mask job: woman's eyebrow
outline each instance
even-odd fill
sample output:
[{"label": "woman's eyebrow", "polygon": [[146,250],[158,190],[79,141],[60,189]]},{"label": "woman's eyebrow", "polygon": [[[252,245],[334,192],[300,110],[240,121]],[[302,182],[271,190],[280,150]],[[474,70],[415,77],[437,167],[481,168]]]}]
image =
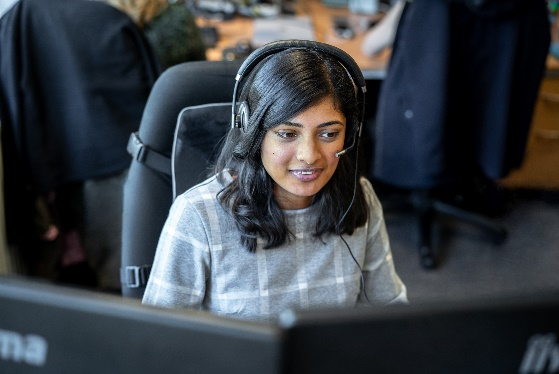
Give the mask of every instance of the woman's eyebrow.
[{"label": "woman's eyebrow", "polygon": [[[343,126],[344,125],[341,121],[337,120],[332,120],[334,121],[330,121],[323,123],[320,124],[316,127],[319,128],[327,127],[329,126],[338,124]],[[305,127],[301,124],[296,122],[288,121],[286,121],[281,124],[300,128]]]}]

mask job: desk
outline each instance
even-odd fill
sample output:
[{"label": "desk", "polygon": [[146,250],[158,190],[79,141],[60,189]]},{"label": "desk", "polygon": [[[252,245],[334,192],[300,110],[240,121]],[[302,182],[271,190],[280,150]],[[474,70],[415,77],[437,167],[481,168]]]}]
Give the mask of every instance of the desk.
[{"label": "desk", "polygon": [[[376,57],[369,57],[360,52],[365,33],[358,33],[351,39],[344,39],[337,36],[333,33],[332,21],[333,17],[351,15],[347,8],[332,8],[324,6],[320,0],[299,0],[294,3],[296,14],[310,17],[314,30],[316,40],[322,42],[333,45],[343,50],[353,57],[362,70],[365,78],[369,80],[382,79],[385,74],[386,65],[389,59],[389,50]],[[222,60],[222,50],[233,46],[241,41],[251,39],[253,32],[253,20],[245,17],[237,17],[231,20],[220,21],[206,20],[199,20],[200,25],[217,27],[220,37],[216,47],[208,50],[207,55],[208,60]]]},{"label": "desk", "polygon": [[520,168],[514,170],[505,178],[501,181],[501,185],[510,189],[528,189],[554,191],[559,190],[559,144],[559,60],[550,56],[547,60],[547,71],[541,84],[538,97],[535,105],[530,132],[527,140],[527,144],[523,162]]}]

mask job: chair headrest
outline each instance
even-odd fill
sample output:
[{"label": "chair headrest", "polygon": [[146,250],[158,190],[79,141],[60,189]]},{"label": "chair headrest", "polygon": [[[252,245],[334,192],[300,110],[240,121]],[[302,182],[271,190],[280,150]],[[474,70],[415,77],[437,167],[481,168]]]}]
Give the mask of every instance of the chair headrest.
[{"label": "chair headrest", "polygon": [[205,180],[210,174],[222,142],[229,129],[231,106],[231,102],[226,103],[214,103],[184,108],[179,114],[173,142],[172,161],[173,195],[173,199],[195,185]]}]

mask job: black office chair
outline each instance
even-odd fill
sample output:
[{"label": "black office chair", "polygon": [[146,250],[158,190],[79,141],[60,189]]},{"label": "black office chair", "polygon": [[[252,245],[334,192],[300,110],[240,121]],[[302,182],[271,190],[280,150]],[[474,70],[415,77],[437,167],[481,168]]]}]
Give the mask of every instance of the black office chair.
[{"label": "black office chair", "polygon": [[[137,130],[150,91],[160,73],[159,64],[143,33],[128,16],[102,1],[76,0],[19,0],[0,19],[0,119],[2,123],[2,150],[4,154],[6,222],[8,240],[21,260],[21,271],[33,276],[73,282],[83,278],[84,271],[74,276],[73,268],[60,260],[62,250],[79,246],[63,244],[69,242],[76,243],[83,240],[88,262],[100,274],[99,287],[112,289],[118,286],[118,266],[121,245],[113,240],[120,237],[121,189],[110,189],[105,182],[110,178],[111,184],[125,174],[130,162],[125,149],[130,132]],[[101,216],[91,209],[78,210],[81,203],[97,208],[109,201]],[[58,236],[52,240],[45,240],[43,234],[54,226],[58,227]],[[73,255],[72,263],[76,264],[79,258]]]},{"label": "black office chair", "polygon": [[167,69],[156,82],[148,100],[138,132],[131,135],[128,149],[133,157],[124,189],[121,278],[123,296],[137,298],[143,296],[160,234],[174,197],[207,177],[211,163],[221,139],[229,128],[231,116],[231,103],[236,74],[240,66],[240,61],[199,61],[180,64]]},{"label": "black office chair", "polygon": [[521,164],[539,85],[544,71],[549,42],[549,27],[545,1],[522,0],[507,2],[483,2],[418,0],[406,2],[398,26],[386,78],[382,84],[374,132],[375,152],[372,175],[385,183],[411,190],[409,201],[419,216],[419,251],[421,263],[425,268],[433,268],[436,264],[431,241],[432,224],[438,214],[448,215],[476,225],[489,233],[495,242],[500,243],[507,237],[505,228],[476,211],[465,201],[458,204],[450,192],[444,200],[445,189],[456,187],[456,198],[476,184],[493,183]]}]

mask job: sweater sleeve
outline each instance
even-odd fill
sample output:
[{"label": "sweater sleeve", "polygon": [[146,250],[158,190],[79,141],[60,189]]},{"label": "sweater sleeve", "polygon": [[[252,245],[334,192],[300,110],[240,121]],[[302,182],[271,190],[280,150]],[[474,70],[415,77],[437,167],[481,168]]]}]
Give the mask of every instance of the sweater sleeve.
[{"label": "sweater sleeve", "polygon": [[384,219],[381,203],[376,195],[370,182],[366,179],[362,179],[363,190],[368,204],[369,210],[367,237],[367,245],[363,270],[365,285],[366,295],[361,291],[359,298],[359,303],[368,303],[367,298],[372,302],[378,302],[382,304],[399,303],[407,303],[407,289],[395,270],[389,239]]},{"label": "sweater sleeve", "polygon": [[202,218],[203,213],[190,201],[182,194],[174,202],[162,231],[158,244],[150,276],[147,284],[142,303],[166,307],[177,307],[200,308],[206,292],[206,280],[210,272],[210,250],[207,229]]}]

